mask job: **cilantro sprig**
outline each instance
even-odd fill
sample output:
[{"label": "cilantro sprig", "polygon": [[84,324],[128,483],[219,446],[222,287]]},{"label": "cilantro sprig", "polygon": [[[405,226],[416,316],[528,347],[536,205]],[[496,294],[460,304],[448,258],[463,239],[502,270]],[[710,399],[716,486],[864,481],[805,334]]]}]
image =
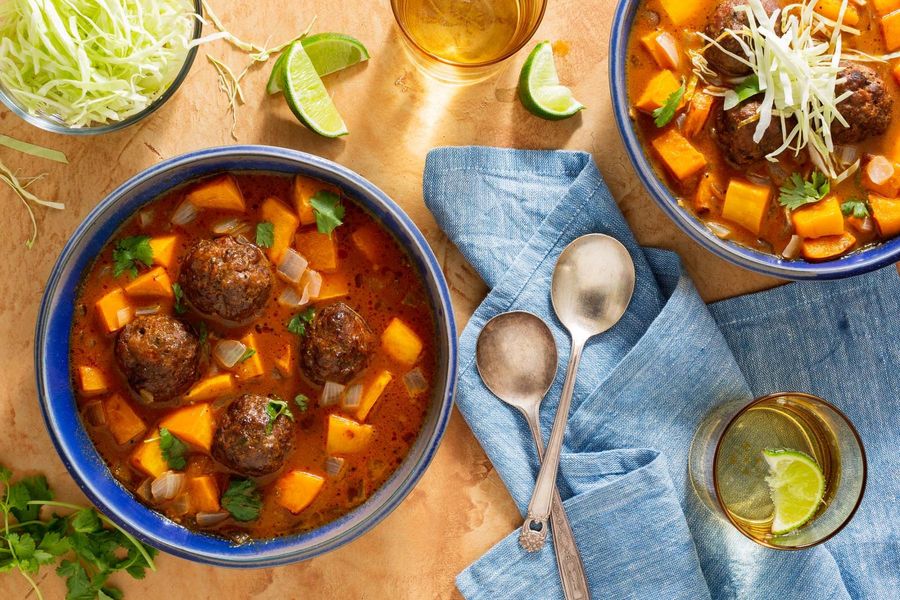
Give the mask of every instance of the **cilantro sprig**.
[{"label": "cilantro sprig", "polygon": [[311,324],[315,316],[315,309],[310,307],[300,313],[294,315],[288,323],[287,328],[289,332],[301,337],[306,335],[307,325]]},{"label": "cilantro sprig", "polygon": [[340,199],[337,195],[324,190],[319,191],[310,198],[310,204],[316,219],[317,229],[320,233],[330,235],[339,226],[343,224],[343,219],[345,215],[345,208],[341,203]]},{"label": "cilantro sprig", "polygon": [[248,360],[256,354],[256,350],[252,348],[247,347],[244,352],[238,360],[236,364],[240,364]]},{"label": "cilantro sprig", "polygon": [[751,98],[761,92],[758,75],[754,74],[747,77],[737,84],[734,89],[726,92],[723,108],[727,110],[734,108],[746,100]]},{"label": "cilantro sprig", "polygon": [[779,203],[790,210],[795,210],[807,204],[815,203],[823,199],[830,191],[830,182],[826,176],[820,172],[816,171],[811,174],[810,180],[804,180],[799,173],[792,173],[789,183],[780,188]]},{"label": "cilantro sprig", "polygon": [[304,394],[300,393],[295,396],[294,401],[300,411],[301,412],[305,412],[308,410],[309,402],[309,398]]},{"label": "cilantro sprig", "polygon": [[858,219],[863,219],[870,216],[870,211],[866,200],[855,198],[848,198],[840,207],[843,215],[847,216],[851,216]]},{"label": "cilantro sprig", "polygon": [[[147,569],[155,571],[153,559],[157,550],[145,546],[94,509],[67,503],[53,501],[53,494],[44,476],[25,477],[13,482],[13,472],[0,465],[0,512],[2,516],[2,529],[0,533],[0,573],[16,570],[29,582],[39,600],[44,599],[35,579],[41,568],[59,562],[55,573],[66,579],[66,600],[122,600],[122,591],[107,584],[109,577],[116,572],[124,571],[136,579],[142,579]],[[54,513],[48,520],[40,519],[40,510],[45,506],[73,511],[64,517]]]},{"label": "cilantro sprig", "polygon": [[686,87],[683,81],[681,85],[677,90],[670,94],[663,105],[652,112],[655,125],[659,128],[663,127],[669,123],[674,117],[680,105],[686,91]]},{"label": "cilantro sprig", "polygon": [[180,284],[176,282],[171,285],[174,298],[175,302],[174,305],[174,309],[177,314],[181,315],[187,312],[187,308],[184,304],[184,293],[182,288]]},{"label": "cilantro sprig", "polygon": [[277,421],[277,419],[283,415],[291,420],[294,420],[294,416],[286,401],[276,396],[272,396],[269,400],[265,408],[266,413],[268,417],[268,422],[266,428],[266,433],[267,435],[271,434]]},{"label": "cilantro sprig", "polygon": [[274,244],[274,224],[270,222],[261,222],[257,224],[256,231],[256,245],[262,248],[271,248]]},{"label": "cilantro sprig", "polygon": [[162,455],[170,468],[176,470],[184,469],[186,465],[186,459],[185,457],[189,450],[188,446],[174,435],[165,427],[159,428],[160,440],[160,447]]},{"label": "cilantro sprig", "polygon": [[114,277],[118,277],[125,272],[129,272],[132,278],[137,277],[138,273],[137,265],[140,263],[147,267],[152,264],[153,254],[149,236],[140,235],[123,238],[119,240],[113,250],[113,273]]},{"label": "cilantro sprig", "polygon": [[258,518],[261,508],[262,500],[254,482],[248,479],[232,479],[221,499],[222,506],[238,521],[247,522]]}]

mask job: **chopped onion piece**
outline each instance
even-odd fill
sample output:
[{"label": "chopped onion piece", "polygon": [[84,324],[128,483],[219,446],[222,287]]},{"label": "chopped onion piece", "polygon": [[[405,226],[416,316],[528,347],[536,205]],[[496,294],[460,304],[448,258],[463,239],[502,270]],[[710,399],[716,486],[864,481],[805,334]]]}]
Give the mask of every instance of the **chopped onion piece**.
[{"label": "chopped onion piece", "polygon": [[197,525],[201,527],[210,527],[218,524],[224,521],[230,516],[228,512],[223,511],[219,512],[198,512],[195,517]]},{"label": "chopped onion piece", "polygon": [[359,407],[362,399],[363,387],[361,383],[356,383],[347,387],[344,393],[341,403],[342,408],[346,410],[355,409]]},{"label": "chopped onion piece", "polygon": [[151,493],[154,501],[161,501],[170,500],[176,497],[183,489],[185,485],[185,475],[182,473],[178,473],[171,471],[166,471],[151,482]]},{"label": "chopped onion piece", "polygon": [[301,295],[293,286],[286,286],[278,297],[277,302],[282,305],[291,308],[301,308],[309,302],[309,297],[306,288]]},{"label": "chopped onion piece", "polygon": [[284,252],[277,268],[277,274],[286,280],[292,283],[297,284],[301,279],[308,266],[308,261],[301,255],[292,248],[287,248]]},{"label": "chopped onion piece", "polygon": [[333,478],[336,478],[341,476],[344,470],[346,463],[345,459],[340,457],[334,457],[332,456],[327,459],[325,463],[325,468],[326,474]]},{"label": "chopped onion piece", "polygon": [[139,395],[143,403],[150,404],[154,401],[154,397],[152,393],[145,389],[139,390]]},{"label": "chopped onion piece", "polygon": [[225,235],[237,233],[242,231],[249,226],[247,223],[237,218],[229,218],[217,222],[212,227],[213,233],[217,235]]},{"label": "chopped onion piece", "polygon": [[156,305],[152,305],[136,308],[134,314],[137,316],[142,316],[153,315],[158,314],[162,307],[158,304],[154,304]]},{"label": "chopped onion piece", "polygon": [[141,228],[145,229],[151,225],[154,218],[154,214],[152,210],[144,210],[139,213],[139,221]]},{"label": "chopped onion piece", "polygon": [[191,512],[191,499],[189,494],[185,493],[180,493],[171,504],[168,511],[175,516],[183,516]]},{"label": "chopped onion piece", "polygon": [[868,179],[874,184],[879,185],[887,182],[894,176],[895,170],[894,166],[885,156],[876,155],[869,160],[865,168]]},{"label": "chopped onion piece", "polygon": [[173,214],[170,221],[175,225],[180,226],[186,225],[195,220],[199,213],[198,209],[194,204],[187,200],[184,200],[178,207]]},{"label": "chopped onion piece", "polygon": [[403,380],[408,393],[411,397],[415,397],[428,390],[428,383],[420,368],[417,368],[404,375]]},{"label": "chopped onion piece", "polygon": [[344,388],[344,386],[335,382],[326,381],[318,404],[323,407],[331,406],[336,404],[340,401]]},{"label": "chopped onion piece", "polygon": [[798,235],[793,235],[788,243],[782,252],[782,257],[788,260],[792,260],[798,258],[800,255],[802,244],[802,238]]},{"label": "chopped onion piece", "polygon": [[849,165],[855,162],[859,157],[859,151],[857,147],[847,145],[849,146],[839,146],[835,147],[835,154],[840,162],[845,165]]},{"label": "chopped onion piece", "polygon": [[215,347],[213,353],[216,359],[226,368],[233,368],[244,355],[246,353],[247,347],[240,341],[227,339],[218,342]]},{"label": "chopped onion piece", "polygon": [[680,69],[680,54],[677,42],[672,34],[668,32],[661,32],[655,39],[656,44],[663,50],[669,67],[676,70]]},{"label": "chopped onion piece", "polygon": [[311,269],[307,269],[304,274],[299,285],[306,287],[310,299],[315,299],[319,297],[323,281],[321,274]]},{"label": "chopped onion piece", "polygon": [[145,501],[149,502],[152,500],[151,491],[151,478],[147,478],[136,488],[135,492],[138,497]]},{"label": "chopped onion piece", "polygon": [[101,401],[94,401],[85,405],[82,411],[82,419],[90,425],[96,427],[102,426],[106,424],[106,415]]},{"label": "chopped onion piece", "polygon": [[116,318],[119,325],[123,326],[127,324],[131,321],[134,314],[134,310],[131,306],[127,306],[119,309],[116,314]]},{"label": "chopped onion piece", "polygon": [[861,233],[871,233],[875,230],[873,220],[870,216],[867,216],[857,223],[856,219],[851,221]]},{"label": "chopped onion piece", "polygon": [[734,232],[729,228],[724,225],[714,221],[708,221],[706,224],[712,233],[721,239],[730,239],[733,235]]}]

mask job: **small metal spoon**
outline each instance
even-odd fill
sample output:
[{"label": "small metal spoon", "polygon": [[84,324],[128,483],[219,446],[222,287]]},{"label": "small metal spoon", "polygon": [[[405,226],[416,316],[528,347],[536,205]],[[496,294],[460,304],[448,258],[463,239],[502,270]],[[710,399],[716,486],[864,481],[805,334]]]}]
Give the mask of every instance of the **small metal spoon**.
[{"label": "small metal spoon", "polygon": [[[557,351],[555,341],[548,327],[539,317],[527,312],[508,312],[495,317],[486,324],[478,338],[476,353],[476,365],[486,387],[501,400],[520,411],[526,419],[536,446],[538,459],[542,460],[544,448],[539,419],[539,410],[542,399],[554,381],[557,369]],[[590,596],[585,572],[572,530],[557,490],[554,484],[550,520],[556,559],[566,600],[589,600]]]},{"label": "small metal spoon", "polygon": [[562,252],[554,270],[551,289],[551,299],[557,317],[569,332],[572,342],[566,378],[552,429],[547,451],[541,467],[519,538],[520,544],[527,552],[535,552],[542,548],[546,540],[548,519],[558,471],[561,449],[572,399],[577,372],[584,346],[589,339],[606,331],[619,321],[624,314],[632,298],[635,282],[634,264],[626,248],[614,238],[600,234],[588,234],[573,241]]}]

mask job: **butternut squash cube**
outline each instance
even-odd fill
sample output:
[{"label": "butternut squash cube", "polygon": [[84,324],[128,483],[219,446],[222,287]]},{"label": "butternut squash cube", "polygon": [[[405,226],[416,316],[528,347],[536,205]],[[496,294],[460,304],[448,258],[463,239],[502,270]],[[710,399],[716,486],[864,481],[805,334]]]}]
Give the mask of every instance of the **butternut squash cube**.
[{"label": "butternut squash cube", "polygon": [[153,264],[158,265],[168,270],[172,270],[176,265],[176,252],[178,245],[178,235],[168,235],[151,238],[149,242],[153,253]]},{"label": "butternut squash cube", "polygon": [[101,395],[107,393],[109,389],[108,381],[104,372],[100,369],[88,366],[80,366],[77,370],[77,383],[80,394],[85,397],[92,397]]},{"label": "butternut squash cube", "polygon": [[392,380],[393,376],[389,371],[383,370],[376,375],[373,379],[364,385],[363,394],[358,408],[357,409],[355,416],[358,421],[365,421],[372,408],[380,397],[387,386]]},{"label": "butternut squash cube", "polygon": [[288,344],[284,348],[281,354],[274,361],[275,368],[284,376],[288,376],[292,375],[294,371],[293,366],[293,349],[292,345]]},{"label": "butternut squash cube", "polygon": [[318,192],[323,190],[328,191],[340,196],[340,190],[334,186],[303,176],[298,176],[294,178],[293,191],[293,196],[295,208],[302,225],[308,225],[315,224],[316,220],[314,212],[310,203],[310,199]]},{"label": "butternut squash cube", "polygon": [[187,487],[191,508],[193,512],[205,512],[212,513],[219,512],[221,509],[218,486],[214,477],[207,475],[200,475],[202,476],[189,477],[187,481]]},{"label": "butternut squash cube", "polygon": [[128,296],[144,298],[146,297],[157,298],[173,298],[174,294],[171,281],[166,270],[161,267],[156,267],[134,279],[125,286],[124,290]]},{"label": "butternut squash cube", "polygon": [[714,97],[699,91],[693,95],[684,123],[682,131],[687,138],[691,138],[699,134],[704,127],[708,119],[715,101]]},{"label": "butternut squash cube", "polygon": [[344,297],[349,295],[350,287],[349,279],[345,273],[334,273],[323,275],[323,280],[320,292],[317,300],[321,301],[326,300]]},{"label": "butternut squash cube", "polygon": [[103,406],[107,425],[117,443],[121,445],[126,443],[145,432],[147,428],[144,422],[136,413],[126,399],[117,394],[104,401]]},{"label": "butternut squash cube", "polygon": [[164,417],[160,422],[160,427],[164,427],[171,433],[186,443],[206,452],[210,452],[214,431],[213,414],[209,403],[199,403],[178,409]]},{"label": "butternut squash cube", "polygon": [[198,184],[188,192],[186,199],[196,207],[202,209],[210,209],[229,210],[245,212],[246,208],[245,202],[240,189],[234,177],[226,174]]},{"label": "butternut squash cube", "polygon": [[238,376],[241,380],[251,379],[262,376],[265,371],[257,340],[255,334],[251,332],[244,336],[240,341],[249,349],[254,350],[254,354],[242,362],[235,365],[235,369]]},{"label": "butternut squash cube", "polygon": [[900,192],[900,165],[898,165],[886,157],[881,155],[876,155],[869,158],[861,172],[861,180],[863,187],[881,196],[891,198],[897,197]]},{"label": "butternut squash cube", "polygon": [[[825,18],[836,22],[842,5],[842,0],[818,0],[814,10]],[[854,28],[859,23],[860,19],[858,12],[853,5],[848,3],[847,8],[844,13],[843,24]]]},{"label": "butternut squash cube", "polygon": [[881,25],[885,43],[888,52],[892,52],[900,49],[900,10],[896,10],[882,17],[881,21]]},{"label": "butternut squash cube", "polygon": [[870,195],[869,202],[872,212],[872,217],[878,228],[880,235],[884,238],[888,238],[896,236],[900,233],[900,199],[890,199],[874,195]]},{"label": "butternut squash cube", "polygon": [[695,2],[684,0],[659,0],[664,11],[675,26],[680,26],[684,24],[692,18],[702,8],[701,4]]},{"label": "butternut squash cube", "polygon": [[146,475],[156,478],[166,471],[170,470],[167,462],[162,454],[159,436],[157,431],[157,435],[145,440],[137,446],[130,457],[131,464]]},{"label": "butternut squash cube", "polygon": [[870,4],[878,15],[882,17],[896,10],[900,9],[900,0],[871,0]]},{"label": "butternut squash cube", "polygon": [[381,336],[382,346],[387,353],[396,361],[406,366],[411,366],[416,363],[423,347],[423,343],[417,334],[405,323],[397,318],[393,318]]},{"label": "butternut squash cube", "polygon": [[[646,113],[651,113],[655,110],[665,105],[669,97],[680,88],[682,84],[670,70],[663,70],[650,79],[641,95],[635,103],[636,108]],[[683,99],[679,106],[683,106]]]},{"label": "butternut squash cube", "polygon": [[95,307],[99,320],[109,334],[117,331],[133,320],[134,316],[134,308],[127,300],[124,290],[120,288],[116,288],[97,300]]},{"label": "butternut squash cube", "polygon": [[329,455],[358,453],[363,450],[369,443],[374,432],[373,425],[364,425],[352,420],[332,413],[329,417],[327,432],[326,450]]},{"label": "butternut squash cube", "polygon": [[227,372],[203,379],[194,384],[189,391],[185,394],[184,399],[190,402],[196,402],[216,399],[221,396],[234,392],[235,388],[235,384],[233,376]]},{"label": "butternut squash cube", "polygon": [[354,244],[370,262],[377,265],[381,263],[383,254],[383,235],[376,224],[370,223],[359,228],[352,233],[351,239]]},{"label": "butternut squash cube", "polygon": [[846,232],[841,235],[824,237],[804,240],[802,244],[802,254],[807,261],[821,261],[828,260],[839,257],[853,247],[856,243],[856,239],[850,232]]},{"label": "butternut squash cube", "polygon": [[828,236],[840,235],[844,233],[844,220],[837,197],[831,196],[814,204],[803,207],[794,211],[791,216],[796,234],[805,238],[816,238]]},{"label": "butternut squash cube", "polygon": [[324,484],[324,478],[314,474],[297,470],[288,472],[275,483],[276,500],[279,504],[294,514],[299,513],[310,505],[320,492]]},{"label": "butternut squash cube", "polygon": [[272,262],[277,264],[286,248],[290,246],[294,239],[295,234],[300,223],[299,219],[291,209],[276,198],[268,198],[261,204],[260,211],[261,220],[273,224],[274,234],[274,240],[272,246],[267,249],[267,253]]},{"label": "butternut squash cube", "polygon": [[322,272],[332,272],[337,270],[338,264],[337,239],[337,231],[333,232],[330,236],[311,229],[297,234],[295,240],[295,249],[309,261],[309,268]]},{"label": "butternut squash cube", "polygon": [[764,217],[768,209],[772,193],[771,187],[767,186],[754,184],[738,178],[731,180],[727,190],[722,213],[723,218],[742,226],[754,234],[759,235]]},{"label": "butternut squash cube", "polygon": [[702,170],[708,164],[705,156],[700,152],[686,139],[674,129],[670,129],[652,141],[652,145],[670,172],[682,182]]},{"label": "butternut squash cube", "polygon": [[701,178],[696,191],[694,199],[694,210],[700,215],[706,214],[712,211],[718,199],[715,194],[714,189],[718,182],[713,174],[707,173]]}]

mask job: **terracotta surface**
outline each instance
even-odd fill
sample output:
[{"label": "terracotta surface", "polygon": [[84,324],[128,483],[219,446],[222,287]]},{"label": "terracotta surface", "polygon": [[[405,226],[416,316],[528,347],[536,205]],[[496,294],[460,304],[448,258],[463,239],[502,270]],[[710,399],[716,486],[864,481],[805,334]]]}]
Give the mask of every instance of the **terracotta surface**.
[{"label": "terracotta surface", "polygon": [[[269,66],[254,69],[243,82],[248,103],[238,110],[237,141],[282,146],[325,156],[360,172],[400,203],[424,232],[440,260],[453,291],[456,314],[461,328],[485,293],[485,286],[441,233],[422,202],[422,173],[426,152],[434,146],[478,144],[532,148],[563,148],[591,151],[641,243],[678,250],[705,299],[713,300],[770,286],[777,282],[729,266],[692,243],[671,224],[645,193],[628,163],[611,115],[607,70],[608,32],[614,5],[613,0],[552,0],[538,38],[564,41],[558,62],[561,77],[590,109],[572,120],[551,124],[528,115],[515,98],[515,84],[524,53],[512,59],[498,77],[470,88],[450,89],[425,79],[410,66],[403,52],[388,1],[337,3],[331,1],[215,0],[216,10],[236,35],[252,40],[280,42],[302,30],[314,15],[318,17],[314,31],[343,31],[361,38],[374,57],[369,64],[330,77],[327,82],[352,134],[340,141],[323,140],[298,125],[283,102],[264,95]],[[233,142],[225,102],[206,54],[211,53],[239,71],[246,59],[220,41],[203,48],[185,85],[160,112],[137,126],[101,138],[68,138],[39,132],[5,110],[0,111],[0,133],[65,150],[71,163],[67,166],[32,159],[0,148],[1,160],[24,175],[48,173],[33,189],[67,204],[65,212],[38,210],[40,237],[32,251],[24,247],[29,225],[26,213],[10,190],[0,188],[4,212],[0,268],[3,302],[0,311],[0,363],[5,367],[0,403],[0,461],[20,472],[44,471],[63,500],[84,501],[55,452],[45,431],[35,396],[32,331],[44,282],[67,237],[92,207],[122,181],[156,162],[189,151]],[[158,558],[159,572],[140,582],[117,578],[128,598],[204,599],[288,598],[455,598],[454,576],[518,525],[519,515],[496,474],[457,411],[432,466],[405,503],[367,536],[329,555],[303,564],[271,570],[239,571],[205,567],[168,556]],[[0,595],[5,598],[26,597],[29,588],[17,574],[0,575]],[[62,598],[65,588],[49,569],[40,574],[46,598]]]}]

